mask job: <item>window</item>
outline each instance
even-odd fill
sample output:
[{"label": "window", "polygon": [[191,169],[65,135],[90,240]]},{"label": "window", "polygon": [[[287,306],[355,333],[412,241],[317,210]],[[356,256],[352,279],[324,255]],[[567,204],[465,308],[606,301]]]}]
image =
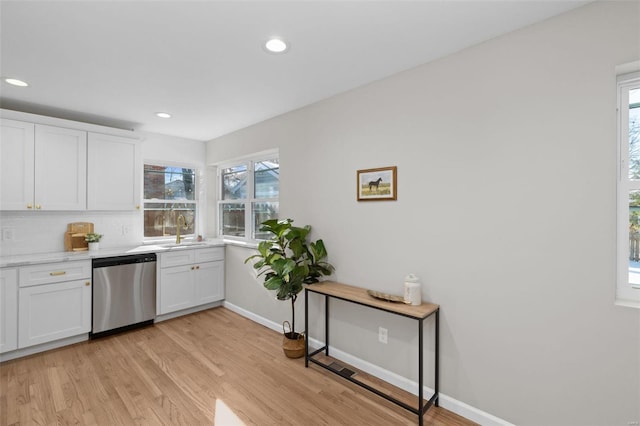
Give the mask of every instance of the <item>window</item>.
[{"label": "window", "polygon": [[277,154],[270,154],[262,157],[220,166],[219,171],[219,177],[218,222],[219,235],[227,238],[243,240],[255,240],[268,238],[268,235],[261,234],[259,229],[262,222],[268,219],[277,218],[279,211],[279,160]]},{"label": "window", "polygon": [[196,216],[197,212],[196,170],[192,168],[175,167],[169,166],[144,164],[144,239],[175,236],[179,218],[182,215],[186,224],[180,230],[181,235],[193,235],[195,231]]},{"label": "window", "polygon": [[618,80],[618,129],[619,151],[620,158],[618,172],[618,268],[617,299],[619,304],[627,304],[640,307],[640,72],[631,75],[623,76]]}]

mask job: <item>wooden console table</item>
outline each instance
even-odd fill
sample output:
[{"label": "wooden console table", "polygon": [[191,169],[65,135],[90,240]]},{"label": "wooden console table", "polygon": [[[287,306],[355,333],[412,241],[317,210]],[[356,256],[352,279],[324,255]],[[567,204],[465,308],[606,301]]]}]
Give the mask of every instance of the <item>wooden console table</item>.
[{"label": "wooden console table", "polygon": [[[329,281],[324,282],[305,286],[305,332],[308,336],[305,340],[305,367],[309,366],[310,361],[402,407],[418,415],[420,426],[422,426],[424,414],[432,405],[438,406],[439,384],[439,304],[424,303],[418,306],[390,302],[374,298],[368,294],[366,289]],[[418,408],[414,407],[348,375],[341,374],[339,370],[312,357],[324,351],[325,355],[329,356],[329,298],[334,298],[384,311],[417,320],[419,341],[418,354],[419,370]],[[425,403],[423,397],[423,321],[435,313],[435,320],[434,395]],[[325,296],[325,346],[309,354],[308,320],[309,322],[308,296],[310,292]]]}]

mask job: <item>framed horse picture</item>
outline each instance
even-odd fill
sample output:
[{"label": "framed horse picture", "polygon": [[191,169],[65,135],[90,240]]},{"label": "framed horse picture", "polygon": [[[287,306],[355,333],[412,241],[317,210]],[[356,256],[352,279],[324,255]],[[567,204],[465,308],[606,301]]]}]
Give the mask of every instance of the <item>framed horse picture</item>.
[{"label": "framed horse picture", "polygon": [[357,170],[357,201],[374,201],[397,200],[397,167],[394,166],[380,168]]}]

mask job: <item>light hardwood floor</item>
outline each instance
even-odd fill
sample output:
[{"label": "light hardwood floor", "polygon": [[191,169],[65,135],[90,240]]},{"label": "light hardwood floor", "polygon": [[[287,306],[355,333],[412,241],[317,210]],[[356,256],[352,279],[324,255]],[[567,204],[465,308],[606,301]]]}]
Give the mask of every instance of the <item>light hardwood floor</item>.
[{"label": "light hardwood floor", "polygon": [[[416,416],[349,382],[316,366],[305,369],[303,359],[292,360],[285,357],[281,348],[281,335],[223,308],[209,310],[163,322],[146,328],[63,348],[0,364],[0,425],[41,425],[64,424],[108,425],[361,425],[417,425]],[[425,423],[431,425],[473,425],[473,423],[439,407],[432,407],[425,417]]]}]

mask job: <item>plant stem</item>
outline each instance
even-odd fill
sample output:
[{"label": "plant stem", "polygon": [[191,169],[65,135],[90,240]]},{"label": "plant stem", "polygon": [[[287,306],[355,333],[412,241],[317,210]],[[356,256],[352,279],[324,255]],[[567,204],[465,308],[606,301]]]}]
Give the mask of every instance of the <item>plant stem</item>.
[{"label": "plant stem", "polygon": [[[292,333],[295,333],[295,309],[294,305],[297,298],[297,295],[293,295],[291,298],[292,312]],[[296,334],[292,334],[292,339],[295,335]]]}]

